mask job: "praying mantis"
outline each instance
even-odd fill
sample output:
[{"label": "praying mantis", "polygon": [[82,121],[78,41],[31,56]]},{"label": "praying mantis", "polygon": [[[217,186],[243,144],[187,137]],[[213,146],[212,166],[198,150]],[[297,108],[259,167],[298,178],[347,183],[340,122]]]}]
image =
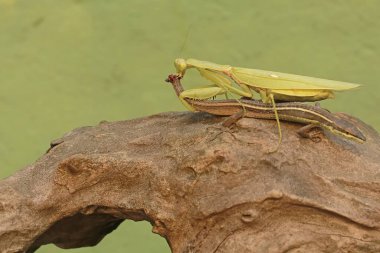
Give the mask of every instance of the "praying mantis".
[{"label": "praying mantis", "polygon": [[177,71],[177,75],[182,79],[188,69],[193,68],[198,70],[200,75],[213,83],[206,87],[186,90],[181,93],[179,97],[181,101],[189,110],[194,111],[194,108],[184,98],[203,100],[212,98],[218,95],[234,94],[242,97],[253,98],[254,92],[258,93],[263,103],[272,103],[278,127],[279,135],[279,143],[281,143],[282,135],[279,119],[276,107],[276,102],[309,102],[318,101],[330,98],[334,98],[334,91],[340,91],[352,89],[361,86],[358,84],[348,83],[298,75],[269,71],[237,67],[233,67],[229,65],[222,65],[206,61],[191,59],[184,60],[180,58],[175,60],[174,64]]}]

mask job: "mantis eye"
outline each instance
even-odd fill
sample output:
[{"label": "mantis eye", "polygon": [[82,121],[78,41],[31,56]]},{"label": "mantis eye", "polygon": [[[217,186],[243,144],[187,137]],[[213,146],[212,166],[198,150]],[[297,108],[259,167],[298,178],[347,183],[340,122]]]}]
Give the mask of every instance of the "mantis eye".
[{"label": "mantis eye", "polygon": [[176,69],[178,74],[184,75],[185,72],[187,68],[187,64],[185,59],[183,59],[179,58],[175,60],[174,65]]}]

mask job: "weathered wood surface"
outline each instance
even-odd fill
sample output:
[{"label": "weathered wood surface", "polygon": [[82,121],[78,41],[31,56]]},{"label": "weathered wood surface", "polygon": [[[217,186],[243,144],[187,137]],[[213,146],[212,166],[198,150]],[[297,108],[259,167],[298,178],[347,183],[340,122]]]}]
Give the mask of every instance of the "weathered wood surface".
[{"label": "weathered wood surface", "polygon": [[173,252],[380,252],[380,137],[375,131],[361,122],[356,122],[369,140],[363,145],[327,133],[319,143],[300,138],[296,132],[300,125],[289,123],[282,123],[284,137],[278,153],[269,153],[277,144],[277,130],[275,121],[241,119],[233,129],[221,126],[222,118],[200,113],[164,113],[158,115],[127,121],[109,123],[105,122],[93,127],[78,128],[55,141],[50,151],[33,164],[0,182],[0,252],[34,252],[40,245],[51,243],[63,248],[72,248],[97,244],[104,236],[116,228],[125,219],[146,220],[152,223],[154,232],[166,238]]}]

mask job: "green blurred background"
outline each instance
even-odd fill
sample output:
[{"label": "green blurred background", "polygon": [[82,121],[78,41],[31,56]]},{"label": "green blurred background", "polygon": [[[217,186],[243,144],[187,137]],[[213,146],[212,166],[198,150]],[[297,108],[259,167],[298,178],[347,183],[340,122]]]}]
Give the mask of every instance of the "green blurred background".
[{"label": "green blurred background", "polygon": [[[220,0],[211,1],[191,0],[111,0],[0,0],[0,177],[4,178],[34,161],[46,151],[50,141],[77,127],[96,124],[102,120],[112,121],[129,119],[166,111],[185,110],[176,98],[170,86],[163,81],[169,73],[174,72],[173,60],[178,57],[202,59],[224,64],[292,73],[364,84],[360,89],[339,94],[334,101],[323,101],[322,105],[334,111],[342,111],[358,117],[375,128],[380,130],[380,121],[376,107],[380,97],[380,87],[377,82],[380,78],[380,21],[379,16],[380,0],[290,0],[242,1]],[[164,239],[150,232],[151,228],[148,223],[126,221],[96,247],[71,250],[67,252],[170,252]],[[205,84],[193,70],[193,75],[188,74],[185,84]],[[50,244],[41,248],[38,252],[64,252]]]}]

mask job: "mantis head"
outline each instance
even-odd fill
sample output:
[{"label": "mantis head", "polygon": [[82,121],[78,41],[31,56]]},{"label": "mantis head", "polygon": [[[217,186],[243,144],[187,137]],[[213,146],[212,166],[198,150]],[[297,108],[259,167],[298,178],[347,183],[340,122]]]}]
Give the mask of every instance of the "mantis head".
[{"label": "mantis head", "polygon": [[174,65],[177,71],[177,75],[178,73],[181,77],[185,74],[187,67],[188,69],[188,66],[185,59],[179,58],[177,58],[176,60],[175,58]]}]

